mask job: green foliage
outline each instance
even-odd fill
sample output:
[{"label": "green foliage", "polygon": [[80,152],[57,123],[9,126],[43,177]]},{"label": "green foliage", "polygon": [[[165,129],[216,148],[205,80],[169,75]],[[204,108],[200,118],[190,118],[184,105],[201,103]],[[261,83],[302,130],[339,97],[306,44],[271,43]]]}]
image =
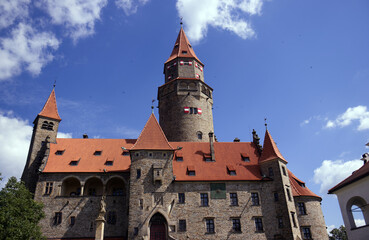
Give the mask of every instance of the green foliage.
[{"label": "green foliage", "polygon": [[26,188],[23,182],[17,181],[16,177],[10,177],[5,187],[0,192],[0,240],[25,240],[30,239],[34,240],[45,239],[42,235],[40,227],[39,228],[38,223],[44,216],[43,205],[34,201],[30,192]]},{"label": "green foliage", "polygon": [[334,229],[330,231],[331,236],[329,236],[329,240],[345,240],[349,239],[347,237],[346,229],[345,226],[342,225],[337,229],[338,228],[334,228]]}]

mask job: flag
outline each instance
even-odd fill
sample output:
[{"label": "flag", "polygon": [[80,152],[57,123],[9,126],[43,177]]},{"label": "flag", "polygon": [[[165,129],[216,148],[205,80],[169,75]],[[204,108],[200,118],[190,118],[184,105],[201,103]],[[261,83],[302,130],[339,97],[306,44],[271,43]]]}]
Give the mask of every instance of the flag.
[{"label": "flag", "polygon": [[190,109],[189,107],[184,107],[184,113],[189,113]]},{"label": "flag", "polygon": [[200,108],[198,108],[198,114],[202,115],[200,114],[202,114],[202,109]]}]

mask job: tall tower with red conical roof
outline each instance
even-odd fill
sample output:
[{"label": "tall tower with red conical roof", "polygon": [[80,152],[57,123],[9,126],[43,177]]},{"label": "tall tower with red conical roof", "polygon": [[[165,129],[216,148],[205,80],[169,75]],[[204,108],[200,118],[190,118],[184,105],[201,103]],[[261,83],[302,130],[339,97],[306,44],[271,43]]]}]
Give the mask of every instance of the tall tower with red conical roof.
[{"label": "tall tower with red conical roof", "polygon": [[159,119],[160,125],[169,141],[209,142],[209,132],[214,132],[212,108],[213,104],[213,89],[204,82],[204,65],[196,55],[191,44],[190,44],[182,27],[181,28],[169,59],[164,64],[165,83],[158,88],[159,111],[160,118]]},{"label": "tall tower with red conical roof", "polygon": [[22,175],[21,180],[25,182],[27,188],[32,192],[34,192],[38,178],[39,170],[40,166],[44,163],[44,159],[47,159],[48,155],[49,147],[49,143],[56,143],[56,139],[59,125],[61,119],[58,112],[55,94],[55,89],[53,89],[48,98],[43,108],[39,114],[38,114],[33,123],[34,125],[33,132],[28,155],[26,164]]}]

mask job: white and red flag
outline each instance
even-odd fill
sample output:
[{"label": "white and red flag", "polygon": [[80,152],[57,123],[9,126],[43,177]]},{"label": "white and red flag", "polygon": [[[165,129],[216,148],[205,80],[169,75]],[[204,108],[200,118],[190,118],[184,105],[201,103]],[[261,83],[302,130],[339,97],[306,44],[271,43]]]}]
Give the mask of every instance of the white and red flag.
[{"label": "white and red flag", "polygon": [[202,115],[200,114],[202,114],[202,109],[200,108],[198,108],[198,114]]},{"label": "white and red flag", "polygon": [[188,107],[184,107],[184,113],[189,113],[190,112],[190,108]]}]

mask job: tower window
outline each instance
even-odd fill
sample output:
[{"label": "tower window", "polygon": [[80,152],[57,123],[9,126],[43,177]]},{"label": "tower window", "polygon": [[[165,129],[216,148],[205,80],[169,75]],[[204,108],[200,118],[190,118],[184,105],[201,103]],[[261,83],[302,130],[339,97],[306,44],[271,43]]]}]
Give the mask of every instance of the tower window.
[{"label": "tower window", "polygon": [[294,228],[295,227],[297,227],[296,222],[295,216],[295,212],[291,212],[291,216]]},{"label": "tower window", "polygon": [[182,54],[187,54],[187,51],[182,51]]},{"label": "tower window", "polygon": [[287,176],[286,171],[284,166],[282,166],[282,171],[284,176]]},{"label": "tower window", "polygon": [[201,205],[201,206],[205,206],[205,207],[209,206],[208,195],[208,193],[200,193]]},{"label": "tower window", "polygon": [[269,176],[274,176],[273,168],[271,167],[268,168]]},{"label": "tower window", "polygon": [[45,195],[50,195],[52,193],[53,187],[53,182],[47,182],[46,184],[45,191]]},{"label": "tower window", "polygon": [[238,206],[238,200],[237,193],[230,193],[230,205],[233,206]]},{"label": "tower window", "polygon": [[203,135],[201,131],[198,131],[197,134],[197,138],[200,140],[202,140],[203,136],[202,138]]},{"label": "tower window", "polygon": [[75,224],[75,216],[71,216],[70,219],[70,226],[74,226]]},{"label": "tower window", "polygon": [[184,204],[185,202],[185,193],[178,193],[178,203]]},{"label": "tower window", "polygon": [[43,129],[47,129],[48,125],[48,122],[46,121],[44,121],[41,127]]},{"label": "tower window", "polygon": [[53,122],[49,122],[47,129],[48,130],[53,130],[54,123]]},{"label": "tower window", "polygon": [[279,201],[279,196],[277,192],[274,192],[274,200],[275,202]]},{"label": "tower window", "polygon": [[286,189],[287,195],[289,201],[292,201],[291,194],[290,195],[290,191],[287,187]]},{"label": "tower window", "polygon": [[303,237],[303,239],[312,239],[310,227],[302,227]]},{"label": "tower window", "polygon": [[215,233],[214,219],[206,219],[206,233]]},{"label": "tower window", "polygon": [[186,220],[184,219],[180,219],[179,222],[178,231],[182,231],[180,232],[186,231]]},{"label": "tower window", "polygon": [[257,217],[255,218],[254,218],[256,230],[257,232],[261,232],[263,231],[263,227],[262,218],[258,217]]},{"label": "tower window", "polygon": [[232,220],[232,230],[235,232],[239,232],[237,233],[241,232],[241,227],[240,218],[235,218],[233,219]]},{"label": "tower window", "polygon": [[259,206],[259,198],[258,193],[254,192],[252,193],[251,194],[252,205],[254,206]]},{"label": "tower window", "polygon": [[137,169],[136,174],[136,179],[139,179],[141,176],[141,169]]},{"label": "tower window", "polygon": [[305,203],[303,202],[298,202],[298,206],[299,214],[302,215],[306,215],[307,214],[306,211]]}]

